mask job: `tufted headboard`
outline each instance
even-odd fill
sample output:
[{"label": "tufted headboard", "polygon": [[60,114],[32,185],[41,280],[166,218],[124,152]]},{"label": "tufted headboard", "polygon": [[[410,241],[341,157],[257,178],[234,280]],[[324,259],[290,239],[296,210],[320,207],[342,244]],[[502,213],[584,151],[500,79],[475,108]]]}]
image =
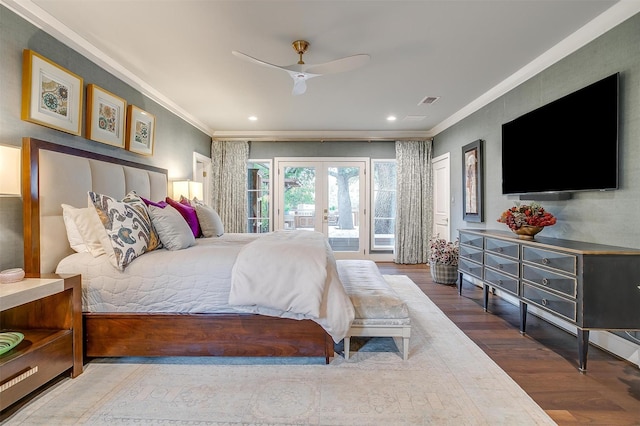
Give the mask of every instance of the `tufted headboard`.
[{"label": "tufted headboard", "polygon": [[130,191],[135,190],[138,195],[153,200],[163,200],[167,194],[167,170],[77,149],[31,138],[23,138],[22,163],[23,222],[24,234],[24,269],[29,274],[49,273],[54,272],[59,261],[73,252],[69,245],[63,220],[61,204],[67,204],[77,207],[86,207],[88,203],[88,191],[93,191],[121,199]]}]

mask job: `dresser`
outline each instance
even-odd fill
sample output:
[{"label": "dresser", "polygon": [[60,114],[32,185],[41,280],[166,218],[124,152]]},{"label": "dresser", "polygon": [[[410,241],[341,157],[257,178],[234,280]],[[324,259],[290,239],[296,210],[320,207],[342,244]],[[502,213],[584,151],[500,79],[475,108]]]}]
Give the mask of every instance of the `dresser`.
[{"label": "dresser", "polygon": [[0,328],[4,331],[15,331],[24,334],[24,339],[16,347],[0,356],[0,410],[3,410],[61,374],[67,372],[74,378],[83,372],[81,276],[77,275],[60,276],[51,274],[35,278],[28,278],[16,283],[0,284]]},{"label": "dresser", "polygon": [[520,331],[524,334],[526,329],[527,308],[529,304],[577,326],[577,334],[580,372],[586,371],[590,329],[617,330],[640,330],[640,250],[627,248],[536,236],[534,240],[522,240],[509,231],[479,230],[459,230],[460,247],[458,291],[461,295],[463,274],[481,281],[483,288],[483,304],[486,312],[490,289],[499,289],[513,296],[519,301],[520,313]]}]

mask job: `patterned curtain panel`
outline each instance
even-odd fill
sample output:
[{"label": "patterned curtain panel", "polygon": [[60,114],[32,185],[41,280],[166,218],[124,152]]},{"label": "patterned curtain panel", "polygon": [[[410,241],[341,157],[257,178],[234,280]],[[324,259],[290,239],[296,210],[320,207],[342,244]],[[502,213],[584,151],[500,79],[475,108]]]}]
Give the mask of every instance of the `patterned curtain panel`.
[{"label": "patterned curtain panel", "polygon": [[397,179],[397,197],[395,259],[395,263],[406,264],[428,263],[428,242],[431,235],[433,215],[432,210],[432,180],[431,175],[432,141],[396,141]]},{"label": "patterned curtain panel", "polygon": [[225,232],[232,233],[247,233],[247,164],[249,149],[248,141],[212,141],[212,155],[211,202],[213,209],[217,211],[223,223]]}]

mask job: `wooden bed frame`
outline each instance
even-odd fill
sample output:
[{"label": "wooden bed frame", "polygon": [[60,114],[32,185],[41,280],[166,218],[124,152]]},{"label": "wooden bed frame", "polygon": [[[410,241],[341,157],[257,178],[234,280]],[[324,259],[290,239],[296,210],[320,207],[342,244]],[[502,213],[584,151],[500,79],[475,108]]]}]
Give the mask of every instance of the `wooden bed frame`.
[{"label": "wooden bed frame", "polygon": [[[334,353],[334,344],[332,339],[321,326],[310,320],[299,320],[271,317],[254,314],[195,314],[83,313],[84,325],[84,358],[138,356],[154,357],[165,356],[236,356],[259,357],[324,357],[327,364]],[[24,138],[22,153],[22,178],[24,245],[24,260],[25,270],[29,276],[52,273],[50,261],[43,266],[43,257],[44,231],[50,227],[51,212],[43,212],[40,201],[50,195],[41,193],[40,174],[40,152],[44,150],[150,172],[164,174],[164,191],[166,195],[167,170],[30,138]],[[59,222],[62,218],[62,209],[58,202],[59,211],[53,214],[56,226],[50,228],[60,228]],[[47,187],[56,187],[56,183],[47,182]],[[47,223],[43,225],[43,215],[47,216]],[[153,195],[137,192],[143,196]],[[75,205],[70,200],[67,204]],[[68,244],[65,237],[63,244]]]}]

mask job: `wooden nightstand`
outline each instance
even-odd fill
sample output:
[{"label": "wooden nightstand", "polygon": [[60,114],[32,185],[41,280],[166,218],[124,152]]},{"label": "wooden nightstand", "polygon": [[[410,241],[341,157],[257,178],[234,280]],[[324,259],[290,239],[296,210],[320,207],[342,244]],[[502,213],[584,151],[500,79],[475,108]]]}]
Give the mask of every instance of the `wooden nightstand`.
[{"label": "wooden nightstand", "polygon": [[74,378],[83,372],[81,275],[44,275],[39,278],[27,278],[20,282],[8,284],[0,284],[0,327],[1,331],[17,331],[23,333],[25,337],[23,341],[10,351],[0,356],[0,411],[4,409],[66,371]]}]

